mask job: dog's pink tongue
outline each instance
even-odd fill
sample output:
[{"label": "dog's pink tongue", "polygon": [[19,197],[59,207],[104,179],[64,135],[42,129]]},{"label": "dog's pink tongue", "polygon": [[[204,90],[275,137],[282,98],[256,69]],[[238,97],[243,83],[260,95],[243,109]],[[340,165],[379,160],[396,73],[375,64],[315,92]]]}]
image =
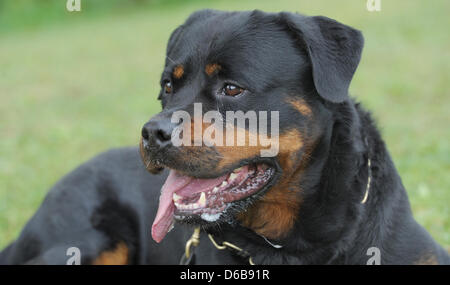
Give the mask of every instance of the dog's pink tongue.
[{"label": "dog's pink tongue", "polygon": [[159,206],[156,217],[153,223],[152,228],[152,237],[155,241],[159,243],[165,236],[170,229],[172,222],[174,210],[174,205],[172,201],[172,197],[174,192],[182,188],[190,182],[194,178],[190,177],[181,175],[175,171],[171,170],[163,186],[162,187],[159,202]]},{"label": "dog's pink tongue", "polygon": [[198,179],[191,177],[182,175],[174,170],[171,170],[163,186],[162,186],[157,214],[152,226],[152,238],[159,243],[165,236],[172,226],[175,207],[172,199],[173,193],[178,192],[183,193],[183,196],[188,196],[189,193],[193,194],[194,193],[206,190],[220,184],[226,177],[226,175],[224,176],[212,179]]}]

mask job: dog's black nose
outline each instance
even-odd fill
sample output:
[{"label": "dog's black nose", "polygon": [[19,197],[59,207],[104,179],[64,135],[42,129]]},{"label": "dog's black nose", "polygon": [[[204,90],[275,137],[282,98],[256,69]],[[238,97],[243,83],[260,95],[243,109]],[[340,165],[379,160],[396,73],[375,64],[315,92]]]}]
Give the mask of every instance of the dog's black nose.
[{"label": "dog's black nose", "polygon": [[151,120],[145,124],[141,131],[143,142],[145,146],[154,145],[158,147],[163,147],[171,144],[171,137],[174,126],[170,121],[171,120],[164,119],[160,120]]}]

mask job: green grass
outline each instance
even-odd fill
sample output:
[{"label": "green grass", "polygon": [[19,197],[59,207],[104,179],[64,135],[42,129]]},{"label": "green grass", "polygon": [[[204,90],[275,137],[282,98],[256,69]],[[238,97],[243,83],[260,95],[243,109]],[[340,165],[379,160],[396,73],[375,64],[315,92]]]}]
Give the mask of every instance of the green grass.
[{"label": "green grass", "polygon": [[45,21],[23,22],[18,20],[7,22],[0,33],[0,249],[16,237],[26,222],[37,209],[49,188],[63,175],[81,163],[99,152],[112,147],[137,144],[142,124],[160,108],[156,98],[159,88],[159,74],[162,69],[166,42],[172,30],[194,10],[207,7],[228,10],[259,9],[271,11],[289,10],[314,15],[325,15],[362,30],[366,40],[362,61],[351,87],[351,93],[373,112],[409,194],[415,217],[440,242],[448,247],[450,243],[450,191],[450,133],[448,112],[450,105],[450,39],[448,35],[450,2],[446,0],[438,1],[382,1],[382,12],[370,13],[365,8],[365,1],[256,1],[216,1],[172,2],[145,6],[142,10],[129,9],[125,12],[90,14],[86,16],[67,13],[62,6],[61,14]]}]

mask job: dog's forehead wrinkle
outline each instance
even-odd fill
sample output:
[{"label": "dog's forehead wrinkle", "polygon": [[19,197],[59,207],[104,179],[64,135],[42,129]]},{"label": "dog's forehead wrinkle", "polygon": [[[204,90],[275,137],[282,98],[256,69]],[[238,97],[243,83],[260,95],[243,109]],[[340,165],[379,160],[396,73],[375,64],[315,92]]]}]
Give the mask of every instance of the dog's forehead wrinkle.
[{"label": "dog's forehead wrinkle", "polygon": [[221,64],[224,74],[234,80],[248,84],[247,88],[252,87],[261,90],[272,87],[292,85],[295,79],[299,82],[301,72],[305,65],[301,58],[296,56],[291,56],[289,52],[282,53],[278,54],[273,52],[273,48],[267,47],[246,47],[240,48],[238,43],[235,45],[229,44],[226,49],[218,51],[211,51],[208,57]]},{"label": "dog's forehead wrinkle", "polygon": [[[292,40],[282,30],[278,25],[269,21],[262,21],[261,12],[244,12],[248,15],[242,18],[242,13],[219,13],[208,18],[202,20],[186,28],[184,33],[183,40],[178,41],[178,45],[183,46],[179,50],[190,53],[194,51],[199,52],[206,57],[213,57],[215,53],[219,58],[231,53],[231,57],[242,56],[241,61],[249,58],[247,53],[253,53],[252,58],[259,59],[249,63],[246,65],[258,65],[258,60],[260,61],[266,58],[278,58],[278,61],[286,61],[282,63],[286,65],[293,60],[278,56],[288,52],[294,52],[295,47],[291,43]],[[240,49],[240,53],[235,51]],[[272,57],[267,57],[270,53]]]},{"label": "dog's forehead wrinkle", "polygon": [[[307,65],[305,57],[292,45],[291,40],[285,33],[277,30],[272,34],[272,30],[255,32],[245,28],[235,29],[229,27],[225,28],[219,25],[209,29],[201,28],[202,32],[197,31],[187,33],[187,39],[180,40],[176,43],[180,46],[177,55],[168,55],[175,63],[171,63],[172,69],[181,63],[184,68],[183,78],[192,81],[200,73],[205,76],[209,76],[211,80],[223,79],[234,80],[246,89],[257,93],[264,92],[273,86],[285,86],[292,85],[293,80],[300,76]],[[195,30],[198,25],[190,28]],[[225,34],[223,30],[228,30]]]}]

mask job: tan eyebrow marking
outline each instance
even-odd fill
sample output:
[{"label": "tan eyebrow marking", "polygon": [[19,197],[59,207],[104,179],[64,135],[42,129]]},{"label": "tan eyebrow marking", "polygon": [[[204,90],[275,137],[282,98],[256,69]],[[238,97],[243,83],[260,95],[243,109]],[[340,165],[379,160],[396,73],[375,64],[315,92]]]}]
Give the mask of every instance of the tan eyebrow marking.
[{"label": "tan eyebrow marking", "polygon": [[206,71],[207,75],[211,76],[212,75],[216,72],[221,69],[221,66],[219,64],[215,63],[213,64],[207,64],[205,68],[205,73]]},{"label": "tan eyebrow marking", "polygon": [[306,116],[311,116],[312,112],[311,108],[309,107],[303,99],[289,99],[286,101],[290,104],[298,111],[303,115]]},{"label": "tan eyebrow marking", "polygon": [[177,79],[179,79],[183,76],[184,72],[184,67],[182,65],[178,65],[174,68],[173,72],[173,76]]}]

